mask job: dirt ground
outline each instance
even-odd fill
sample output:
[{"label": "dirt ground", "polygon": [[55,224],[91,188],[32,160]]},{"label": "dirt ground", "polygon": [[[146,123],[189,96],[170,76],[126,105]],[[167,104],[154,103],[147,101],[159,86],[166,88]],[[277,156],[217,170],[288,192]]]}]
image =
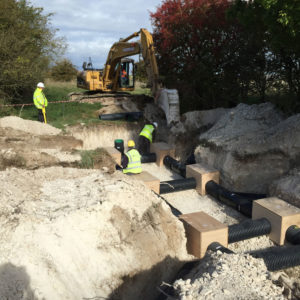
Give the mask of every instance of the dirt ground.
[{"label": "dirt ground", "polygon": [[[183,225],[171,212],[168,202],[182,213],[204,211],[221,222],[230,225],[246,219],[242,215],[208,196],[201,196],[192,190],[157,196],[144,185],[121,173],[114,170],[114,164],[105,152],[94,158],[94,169],[80,169],[81,157],[78,151],[113,145],[113,140],[126,132],[126,140],[137,134],[137,124],[130,124],[130,128],[119,126],[95,126],[90,129],[78,127],[69,128],[66,134],[44,127],[38,122],[28,121],[13,117],[0,124],[0,178],[2,185],[0,192],[0,234],[2,242],[0,246],[0,299],[155,299],[160,293],[158,287],[164,282],[172,286],[179,299],[296,299],[299,291],[299,267],[279,272],[269,272],[262,261],[245,254],[249,251],[273,246],[272,242],[265,236],[231,244],[228,248],[237,253],[231,256],[220,253],[211,253],[184,279],[173,283],[174,276],[184,263],[193,259],[186,251],[186,240]],[[180,176],[154,163],[143,164],[143,169],[163,181],[181,178]]]}]

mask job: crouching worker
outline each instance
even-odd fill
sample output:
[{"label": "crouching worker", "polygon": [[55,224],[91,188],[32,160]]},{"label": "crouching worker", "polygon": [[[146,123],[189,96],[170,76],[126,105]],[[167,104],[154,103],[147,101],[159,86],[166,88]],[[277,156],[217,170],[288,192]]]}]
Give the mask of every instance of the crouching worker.
[{"label": "crouching worker", "polygon": [[139,152],[135,147],[135,143],[133,140],[129,140],[128,143],[128,150],[123,156],[122,154],[122,159],[121,164],[123,168],[123,173],[126,174],[138,174],[142,172],[141,160],[141,156]]},{"label": "crouching worker", "polygon": [[157,129],[158,124],[155,122],[153,122],[153,123],[145,125],[139,135],[138,145],[138,149],[141,154],[149,153],[150,151],[150,145],[154,139],[155,137],[155,129]]}]

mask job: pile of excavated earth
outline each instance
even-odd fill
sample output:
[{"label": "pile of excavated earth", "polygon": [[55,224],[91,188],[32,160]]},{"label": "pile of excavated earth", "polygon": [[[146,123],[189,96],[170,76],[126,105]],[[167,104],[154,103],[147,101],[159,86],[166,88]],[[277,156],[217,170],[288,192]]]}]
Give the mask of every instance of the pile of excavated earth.
[{"label": "pile of excavated earth", "polygon": [[[300,267],[274,272],[268,271],[263,261],[248,255],[249,251],[275,246],[266,235],[228,245],[234,254],[210,252],[179,280],[176,275],[185,264],[196,259],[186,251],[186,238],[183,224],[172,212],[168,203],[183,213],[203,211],[228,226],[243,221],[245,217],[209,196],[201,196],[194,190],[165,194],[163,198],[153,192],[141,182],[114,169],[114,164],[108,155],[93,169],[83,169],[81,151],[111,146],[117,138],[129,139],[137,137],[141,124],[136,122],[127,124],[101,123],[90,126],[77,125],[62,131],[48,125],[15,117],[0,118],[0,177],[1,183],[0,200],[0,299],[202,299],[296,299],[300,297]],[[183,115],[180,122],[168,128],[163,119],[158,120],[160,128],[156,139],[175,146],[177,159],[185,162],[193,152],[197,162],[209,164],[220,171],[222,185],[231,190],[244,192],[265,193],[276,196],[300,208],[300,114],[287,118],[278,113],[271,104],[248,106],[242,104],[232,109],[218,109],[209,111],[191,112]],[[181,176],[153,163],[143,164],[143,168],[163,181],[179,178]],[[154,107],[148,106],[146,111],[156,113]]]}]

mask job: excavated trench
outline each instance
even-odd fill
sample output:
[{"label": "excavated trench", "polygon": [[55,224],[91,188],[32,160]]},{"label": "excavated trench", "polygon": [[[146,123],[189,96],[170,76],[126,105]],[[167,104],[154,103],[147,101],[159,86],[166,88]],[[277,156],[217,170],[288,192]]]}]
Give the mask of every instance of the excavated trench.
[{"label": "excavated trench", "polygon": [[[45,155],[75,155],[69,152],[74,148],[88,150],[104,147],[114,147],[114,139],[136,139],[142,124],[138,122],[122,122],[116,121],[99,123],[88,127],[76,126],[66,128],[66,133],[59,134],[48,128],[50,136],[27,133],[10,129],[2,130],[1,142],[6,154],[12,155],[12,148],[17,153],[27,152],[32,154],[28,159],[32,167],[15,165],[13,169],[5,170],[0,173],[4,192],[1,196],[5,200],[0,203],[2,224],[0,233],[6,242],[11,239],[18,243],[21,252],[15,252],[14,265],[21,266],[27,265],[34,287],[39,287],[42,282],[49,282],[53,289],[45,295],[56,299],[54,292],[64,293],[73,299],[105,297],[111,299],[164,299],[158,289],[163,281],[171,285],[184,262],[194,258],[187,255],[183,225],[177,218],[179,212],[184,214],[199,211],[203,211],[220,222],[231,226],[247,219],[233,208],[210,196],[200,196],[194,189],[195,183],[190,179],[188,190],[183,190],[184,172],[181,164],[176,163],[173,168],[159,167],[154,163],[143,163],[143,169],[156,177],[167,185],[172,185],[175,181],[178,186],[177,193],[165,187],[165,194],[157,197],[146,187],[136,185],[131,177],[115,172],[69,168],[50,161],[48,166],[39,162],[32,163],[33,158],[43,160]],[[198,288],[199,293],[206,286],[216,286],[215,291],[235,292],[226,298],[234,299],[243,294],[242,288],[260,275],[252,275],[266,272],[265,266],[245,254],[275,245],[264,235],[246,240],[230,243],[228,249],[236,254],[231,257],[217,257],[226,261],[226,268],[221,270],[213,255],[199,262],[196,266],[201,274],[208,273],[208,277],[195,276],[193,281],[202,280],[204,285]],[[268,284],[277,290],[269,277],[276,275],[277,284],[293,295],[299,294],[299,284],[292,278],[299,278],[299,267],[285,269],[285,277],[280,273],[273,272],[269,275]],[[177,159],[185,160],[178,153],[187,153],[195,141],[189,144],[186,139],[176,140]],[[234,274],[238,274],[238,279],[245,280],[239,283],[241,289],[223,286],[222,275],[232,279]],[[38,266],[45,257],[52,257],[42,269],[48,270],[48,275],[44,277],[38,276],[34,266]],[[36,127],[35,122],[9,119],[15,125],[19,122],[20,128],[28,125],[31,133]],[[157,141],[167,141],[170,136],[168,129],[161,126]],[[5,244],[2,248],[2,261],[5,262],[6,250],[12,247]],[[17,224],[18,231],[6,229],[8,224]],[[254,295],[254,289],[248,298],[265,299],[262,295]],[[27,234],[25,241],[23,232],[28,232],[28,227],[32,232],[29,240]],[[261,285],[264,280],[258,280],[259,289],[265,289]],[[93,262],[98,261],[102,268],[99,274],[98,265]],[[75,277],[84,273],[87,279]],[[67,276],[65,281],[59,281],[60,276]],[[10,297],[2,293],[0,285],[0,297]],[[217,282],[204,281],[215,277]],[[166,203],[172,206],[171,212]],[[193,288],[189,284],[187,291]],[[240,261],[246,262],[242,267]],[[95,284],[101,288],[94,289]],[[80,269],[83,264],[84,270]]]},{"label": "excavated trench", "polygon": [[[198,211],[203,211],[223,223],[230,225],[236,224],[246,219],[244,216],[230,207],[223,204],[209,196],[201,196],[193,189],[164,194],[163,197],[171,206],[183,213],[190,213]],[[130,139],[137,140],[139,131],[142,127],[142,123],[137,122],[129,123],[108,123],[110,122],[87,127],[77,126],[68,128],[67,132],[76,138],[83,141],[83,149],[94,149],[100,147],[114,147],[114,139],[122,139],[126,142]],[[111,299],[134,299],[131,297],[137,293],[135,292],[143,290],[143,298],[148,299],[162,299],[162,294],[158,292],[158,282],[163,282],[163,276],[161,270],[164,266],[172,264],[169,258],[153,266],[149,272],[142,272],[133,276],[129,274],[125,274],[123,280],[123,284],[110,295]],[[247,253],[274,246],[267,236],[260,236],[251,239],[230,244],[228,249],[238,254]],[[173,180],[182,180],[184,175],[166,168],[164,166],[159,168],[155,163],[143,164],[143,170],[147,171],[162,181],[167,182]],[[194,145],[193,143],[187,144],[185,140],[178,145],[180,152],[176,159],[180,159],[180,154],[185,153],[189,153]],[[300,267],[296,267],[288,270],[290,278],[297,278],[300,271]],[[168,130],[163,128],[159,137],[161,141],[168,141]],[[174,269],[174,279],[180,263],[176,261]],[[276,284],[282,285],[287,289],[287,285],[281,282]],[[292,292],[299,293],[299,287]],[[186,155],[182,155],[182,159],[186,159]],[[172,283],[171,275],[168,282]],[[195,186],[192,183],[191,187]]]},{"label": "excavated trench", "polygon": [[104,123],[93,125],[87,126],[89,127],[79,125],[70,127],[67,128],[67,133],[78,139],[83,141],[82,149],[86,150],[90,150],[98,148],[107,147],[114,147],[114,140],[119,139],[123,139],[125,142],[131,139],[136,140],[138,136],[138,131],[143,125],[137,122],[131,123],[119,122],[119,124],[115,123]]}]

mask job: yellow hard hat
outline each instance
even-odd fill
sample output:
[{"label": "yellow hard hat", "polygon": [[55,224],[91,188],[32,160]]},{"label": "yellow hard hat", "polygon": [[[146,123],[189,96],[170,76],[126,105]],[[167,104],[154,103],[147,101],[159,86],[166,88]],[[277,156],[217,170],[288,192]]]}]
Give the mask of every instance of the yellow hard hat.
[{"label": "yellow hard hat", "polygon": [[128,147],[135,147],[135,142],[133,140],[129,140],[128,143]]}]

